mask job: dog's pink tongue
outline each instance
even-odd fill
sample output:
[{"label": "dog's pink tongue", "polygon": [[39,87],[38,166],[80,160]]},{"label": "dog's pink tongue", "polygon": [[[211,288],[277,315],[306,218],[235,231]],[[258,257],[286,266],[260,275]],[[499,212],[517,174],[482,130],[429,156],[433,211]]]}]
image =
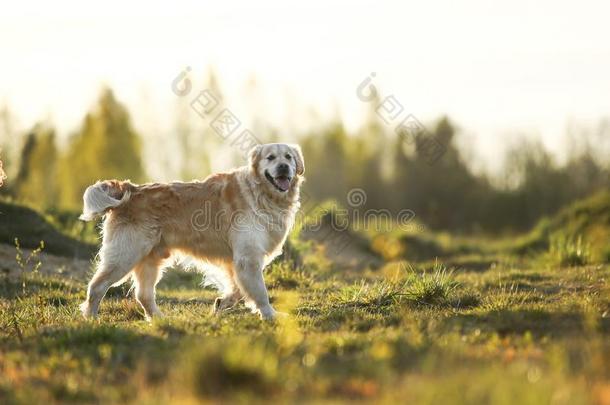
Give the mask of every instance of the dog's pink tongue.
[{"label": "dog's pink tongue", "polygon": [[278,186],[282,191],[286,191],[288,190],[290,186],[290,182],[287,178],[279,177],[280,178],[276,178],[275,181]]}]

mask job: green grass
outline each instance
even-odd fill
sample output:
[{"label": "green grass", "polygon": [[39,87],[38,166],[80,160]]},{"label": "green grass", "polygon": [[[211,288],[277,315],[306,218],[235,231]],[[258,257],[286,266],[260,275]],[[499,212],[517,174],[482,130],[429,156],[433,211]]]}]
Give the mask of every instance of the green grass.
[{"label": "green grass", "polygon": [[551,239],[549,252],[548,256],[550,261],[560,266],[583,266],[588,264],[592,261],[591,254],[591,249],[590,244],[583,240],[582,235],[575,238],[563,235],[556,235]]},{"label": "green grass", "polygon": [[239,307],[217,318],[209,312],[216,293],[199,288],[199,275],[171,271],[160,285],[158,301],[167,318],[146,323],[141,310],[123,288],[109,295],[102,305],[99,321],[82,321],[76,307],[85,295],[84,283],[27,272],[23,279],[2,279],[0,287],[0,403],[185,403],[207,400],[242,402],[270,400],[282,402],[304,401],[321,402],[347,401],[440,403],[593,403],[606,398],[610,382],[610,291],[607,284],[610,266],[555,268],[496,268],[486,271],[448,270],[440,263],[426,267],[399,268],[391,277],[371,272],[356,282],[348,282],[338,275],[319,275],[314,265],[295,270],[289,263],[274,264],[267,275],[274,306],[290,315],[266,324]]},{"label": "green grass", "polygon": [[[603,191],[566,207],[551,218],[542,218],[532,230],[522,235],[511,234],[501,237],[497,235],[453,235],[446,232],[430,232],[425,228],[403,229],[394,225],[387,233],[385,227],[382,232],[368,231],[372,250],[386,260],[432,261],[436,259],[441,259],[454,267],[459,267],[462,263],[455,261],[469,258],[482,259],[479,263],[487,268],[494,263],[506,259],[530,259],[537,256],[541,265],[561,266],[584,265],[591,263],[610,263],[610,191]],[[477,265],[470,260],[466,265]]]},{"label": "green grass", "polygon": [[[524,238],[514,240],[427,234],[411,240],[395,230],[385,235],[370,233],[363,237],[386,261],[380,268],[359,269],[343,267],[324,256],[324,249],[315,240],[300,241],[296,231],[282,260],[272,264],[264,274],[275,308],[287,314],[273,323],[262,322],[240,305],[217,317],[210,314],[216,292],[201,288],[201,275],[171,269],[160,282],[157,300],[166,317],[148,324],[126,285],[110,290],[102,305],[99,320],[83,320],[77,306],[85,297],[85,280],[45,275],[37,271],[39,256],[20,255],[22,275],[0,274],[0,404],[63,403],[101,403],[174,404],[209,402],[234,403],[338,403],[509,404],[606,404],[610,399],[610,267],[599,254],[609,243],[593,236],[603,235],[606,211],[600,208],[600,220],[585,218],[597,205],[588,203],[563,215],[568,222],[546,221]],[[48,224],[63,224],[64,233],[79,237],[78,225],[59,216]],[[430,252],[411,260],[406,249],[424,250],[423,239],[430,241]],[[46,235],[56,235],[40,223]]]},{"label": "green grass", "polygon": [[[558,259],[568,265],[572,263],[578,264],[590,260],[610,263],[610,191],[604,191],[578,202],[563,209],[552,218],[541,220],[537,226],[528,234],[518,239],[509,249],[518,254],[550,251],[552,261]],[[584,253],[577,253],[577,250],[583,251],[586,247],[586,258]]]}]

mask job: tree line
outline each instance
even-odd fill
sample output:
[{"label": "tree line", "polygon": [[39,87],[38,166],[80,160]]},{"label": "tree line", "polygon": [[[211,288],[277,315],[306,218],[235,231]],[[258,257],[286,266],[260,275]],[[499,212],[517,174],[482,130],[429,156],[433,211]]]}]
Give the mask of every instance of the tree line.
[{"label": "tree line", "polygon": [[[609,125],[604,122],[592,136],[576,140],[565,163],[560,164],[541,142],[523,137],[504,157],[503,176],[494,178],[474,171],[473,166],[457,146],[459,132],[449,118],[443,117],[434,124],[428,135],[444,146],[444,153],[432,163],[418,143],[421,139],[409,142],[386,129],[372,110],[364,126],[355,133],[349,133],[340,121],[332,122],[315,131],[301,135],[298,139],[307,161],[305,192],[315,200],[335,199],[344,206],[348,191],[358,187],[366,192],[366,201],[358,209],[386,210],[393,215],[405,208],[414,211],[419,219],[432,228],[463,232],[507,232],[527,229],[543,216],[551,215],[568,203],[610,186],[610,169],[607,161],[595,142],[610,139]],[[84,118],[78,130],[73,133],[64,147],[59,147],[55,130],[48,124],[37,124],[23,136],[11,132],[11,128],[4,128],[4,134],[13,139],[22,139],[17,158],[5,160],[5,169],[14,173],[6,182],[0,193],[43,209],[80,210],[84,188],[99,179],[118,178],[141,182],[150,180],[143,155],[143,146],[149,139],[140,135],[134,128],[127,108],[118,101],[110,88],[101,93],[96,105]],[[189,181],[188,176],[203,178],[211,171],[210,158],[229,146],[214,138],[214,134],[189,127],[186,119],[179,119],[175,133],[177,147],[173,154],[181,163],[175,176]],[[281,131],[270,131],[268,139],[261,133],[260,139],[266,142],[281,139]],[[228,155],[238,163],[238,159],[229,151]]]}]

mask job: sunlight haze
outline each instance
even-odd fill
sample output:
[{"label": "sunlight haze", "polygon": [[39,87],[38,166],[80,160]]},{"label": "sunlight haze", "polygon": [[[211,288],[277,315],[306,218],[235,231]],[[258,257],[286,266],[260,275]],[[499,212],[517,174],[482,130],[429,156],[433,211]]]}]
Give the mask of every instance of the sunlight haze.
[{"label": "sunlight haze", "polygon": [[50,3],[21,2],[4,5],[0,18],[0,42],[2,50],[0,104],[6,104],[17,118],[21,129],[26,130],[39,120],[50,119],[63,137],[76,129],[104,85],[110,86],[132,114],[135,126],[145,137],[151,132],[171,134],[177,98],[170,89],[171,80],[188,65],[196,88],[211,67],[217,75],[229,107],[246,121],[253,117],[292,136],[311,128],[311,110],[327,121],[340,116],[351,130],[362,124],[368,106],[356,97],[355,88],[370,72],[376,72],[376,84],[384,95],[394,94],[408,112],[427,124],[446,113],[465,134],[471,148],[493,168],[498,162],[497,156],[516,135],[540,136],[551,150],[561,153],[565,148],[566,129],[573,124],[594,128],[609,113],[610,29],[607,23],[610,8],[606,2],[521,1],[499,4],[483,1],[451,2],[308,2],[307,6],[281,2],[201,2],[143,3],[108,2],[95,7],[76,2],[63,1]]}]

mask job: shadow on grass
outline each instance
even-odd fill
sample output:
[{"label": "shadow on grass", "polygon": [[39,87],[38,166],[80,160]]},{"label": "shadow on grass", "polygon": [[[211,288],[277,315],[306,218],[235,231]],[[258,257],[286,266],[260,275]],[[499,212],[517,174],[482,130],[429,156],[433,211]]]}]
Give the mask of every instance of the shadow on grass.
[{"label": "shadow on grass", "polygon": [[464,332],[468,332],[477,329],[490,332],[495,332],[502,336],[529,332],[536,337],[548,336],[556,338],[580,335],[595,331],[605,335],[610,334],[610,319],[599,317],[592,327],[582,313],[574,312],[551,312],[540,310],[495,310],[486,313],[478,314],[458,314],[444,320],[444,327],[448,330],[458,329]]},{"label": "shadow on grass", "polygon": [[453,260],[449,259],[444,263],[450,268],[455,268],[457,272],[472,272],[479,273],[489,271],[493,264],[497,263],[497,260],[484,259],[480,260],[475,259],[467,260],[459,260],[457,259]]},{"label": "shadow on grass", "polygon": [[56,292],[60,291],[67,295],[77,292],[81,289],[84,291],[84,287],[80,286],[77,282],[65,278],[51,277],[44,277],[32,275],[22,278],[18,278],[0,277],[0,298],[13,299],[17,297],[28,297],[42,293]]},{"label": "shadow on grass", "polygon": [[157,300],[157,304],[162,305],[162,304],[169,305],[197,304],[209,306],[211,308],[216,298],[208,298],[202,297],[192,298],[194,297],[186,298],[171,297],[165,296],[160,296]]}]

